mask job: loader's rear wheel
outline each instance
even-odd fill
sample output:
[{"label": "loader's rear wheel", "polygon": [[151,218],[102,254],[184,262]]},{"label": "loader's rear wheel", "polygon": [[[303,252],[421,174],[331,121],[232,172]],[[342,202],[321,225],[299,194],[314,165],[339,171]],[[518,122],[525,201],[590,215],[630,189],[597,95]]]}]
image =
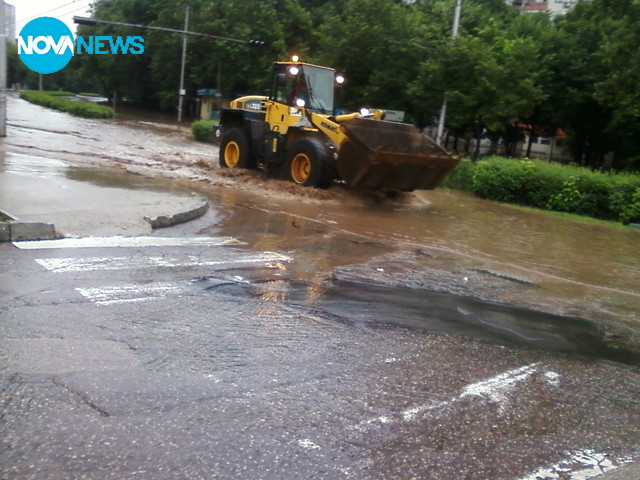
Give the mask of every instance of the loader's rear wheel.
[{"label": "loader's rear wheel", "polygon": [[333,180],[335,168],[331,163],[332,162],[331,155],[327,147],[320,140],[309,138],[299,140],[292,145],[289,150],[288,160],[286,164],[285,176],[295,183],[300,185],[321,188],[328,188]]},{"label": "loader's rear wheel", "polygon": [[248,132],[240,128],[232,128],[223,134],[220,144],[219,157],[219,163],[222,168],[250,168],[253,166],[251,157],[249,136]]}]

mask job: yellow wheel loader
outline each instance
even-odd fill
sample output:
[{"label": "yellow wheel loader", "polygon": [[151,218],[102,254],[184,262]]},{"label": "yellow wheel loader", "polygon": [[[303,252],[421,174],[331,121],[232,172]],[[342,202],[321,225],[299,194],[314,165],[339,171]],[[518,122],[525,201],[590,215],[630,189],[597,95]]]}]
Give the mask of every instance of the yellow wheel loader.
[{"label": "yellow wheel loader", "polygon": [[384,112],[378,110],[372,115],[361,113],[334,115],[334,85],[344,80],[332,69],[296,61],[274,63],[271,88],[268,96],[247,96],[233,100],[220,114],[220,166],[224,168],[261,168],[278,172],[298,185],[326,188],[335,180],[343,180],[349,187],[372,189],[392,189],[404,191],[435,188],[457,164],[458,160],[450,155],[412,125],[383,121]]}]

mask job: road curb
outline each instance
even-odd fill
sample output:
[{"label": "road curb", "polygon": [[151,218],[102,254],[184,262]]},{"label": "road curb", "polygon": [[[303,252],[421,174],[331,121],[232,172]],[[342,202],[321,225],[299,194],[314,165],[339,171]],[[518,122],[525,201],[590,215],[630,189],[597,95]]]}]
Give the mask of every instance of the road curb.
[{"label": "road curb", "polygon": [[58,238],[54,224],[39,222],[24,222],[12,215],[4,211],[0,211],[0,215],[7,220],[0,221],[0,242],[24,241],[37,240],[48,240]]},{"label": "road curb", "polygon": [[161,215],[154,217],[145,216],[144,220],[148,222],[153,229],[163,228],[187,222],[200,217],[208,211],[209,205],[209,201],[204,197],[200,197],[201,203],[199,206],[190,210],[172,215]]}]

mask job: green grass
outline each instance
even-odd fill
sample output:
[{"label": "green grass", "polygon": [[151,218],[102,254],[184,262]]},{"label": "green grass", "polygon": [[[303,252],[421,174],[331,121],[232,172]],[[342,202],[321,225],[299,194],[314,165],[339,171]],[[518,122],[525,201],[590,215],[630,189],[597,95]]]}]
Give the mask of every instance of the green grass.
[{"label": "green grass", "polygon": [[21,91],[20,97],[32,103],[38,104],[46,107],[70,113],[77,116],[92,118],[113,118],[114,114],[113,109],[109,107],[89,102],[71,100],[63,97],[62,93],[69,95],[76,95],[68,92],[53,92],[31,91]]},{"label": "green grass", "polygon": [[75,93],[64,91],[42,91],[39,93],[43,93],[52,96],[67,97],[76,95]]},{"label": "green grass", "polygon": [[614,228],[618,230],[640,232],[640,228],[634,225],[625,224],[612,220],[606,220],[575,214],[542,209],[534,207],[530,207],[514,204],[508,204],[509,207],[528,212],[541,213],[555,217],[577,222],[589,225],[593,225],[610,228]]}]

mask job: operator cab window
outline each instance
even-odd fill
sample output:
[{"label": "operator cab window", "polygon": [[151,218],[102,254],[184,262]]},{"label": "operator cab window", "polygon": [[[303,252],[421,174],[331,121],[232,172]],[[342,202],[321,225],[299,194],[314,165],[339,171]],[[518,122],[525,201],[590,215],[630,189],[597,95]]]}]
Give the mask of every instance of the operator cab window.
[{"label": "operator cab window", "polygon": [[304,101],[304,106],[309,110],[324,114],[333,114],[333,97],[334,75],[333,70],[308,65],[289,64],[287,65],[275,65],[274,85],[272,91],[272,100],[294,107],[299,106],[296,102],[300,100]]}]

